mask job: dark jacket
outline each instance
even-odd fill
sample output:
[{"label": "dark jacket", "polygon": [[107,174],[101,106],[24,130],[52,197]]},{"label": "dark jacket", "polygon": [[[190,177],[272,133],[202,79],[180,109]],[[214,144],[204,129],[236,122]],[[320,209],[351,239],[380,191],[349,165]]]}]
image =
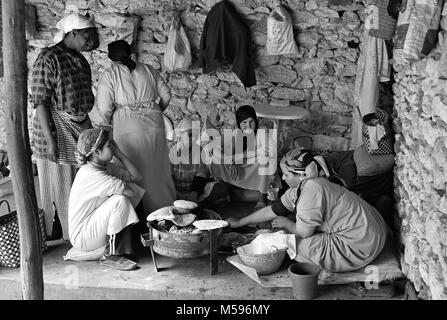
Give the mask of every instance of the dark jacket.
[{"label": "dark jacket", "polygon": [[219,67],[221,63],[227,63],[232,64],[232,70],[247,88],[256,84],[256,80],[254,66],[254,59],[251,47],[251,37],[249,28],[233,7],[228,1],[225,0],[218,3],[212,7],[206,18],[201,38],[200,49],[199,66],[203,68],[203,73],[208,73],[214,71]]}]

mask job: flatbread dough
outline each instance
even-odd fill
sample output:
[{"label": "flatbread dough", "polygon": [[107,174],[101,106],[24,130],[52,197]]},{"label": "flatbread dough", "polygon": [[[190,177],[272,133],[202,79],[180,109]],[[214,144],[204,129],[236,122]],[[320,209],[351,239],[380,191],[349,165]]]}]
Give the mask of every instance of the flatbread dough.
[{"label": "flatbread dough", "polygon": [[197,229],[202,230],[210,230],[222,228],[228,226],[228,222],[223,220],[216,220],[210,219],[206,219],[204,220],[200,220],[193,222],[193,224]]},{"label": "flatbread dough", "polygon": [[168,206],[166,207],[160,208],[148,215],[147,220],[148,221],[155,221],[168,220],[172,220],[176,217],[175,216],[172,212],[172,210],[173,206]]},{"label": "flatbread dough", "polygon": [[182,209],[191,210],[196,209],[198,206],[198,204],[194,202],[185,200],[177,200],[175,201],[174,201],[173,205],[178,208]]},{"label": "flatbread dough", "polygon": [[174,219],[171,220],[174,224],[178,226],[183,227],[187,226],[194,222],[196,218],[196,215],[192,214],[185,214],[181,215],[175,215]]}]

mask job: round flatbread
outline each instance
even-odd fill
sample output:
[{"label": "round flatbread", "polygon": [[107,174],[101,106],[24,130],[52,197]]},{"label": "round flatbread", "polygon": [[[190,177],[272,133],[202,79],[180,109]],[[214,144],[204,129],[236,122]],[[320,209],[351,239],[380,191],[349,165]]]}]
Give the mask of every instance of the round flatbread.
[{"label": "round flatbread", "polygon": [[197,229],[202,230],[210,230],[222,228],[228,226],[228,222],[223,220],[218,220],[207,219],[203,220],[200,220],[193,222],[193,224]]},{"label": "round flatbread", "polygon": [[187,226],[194,222],[196,218],[196,215],[192,214],[185,214],[181,215],[175,215],[175,218],[171,220],[174,224],[178,226],[183,227]]},{"label": "round flatbread", "polygon": [[177,200],[175,201],[174,201],[173,205],[178,208],[182,209],[191,210],[196,209],[198,206],[198,204],[194,202],[185,200]]},{"label": "round flatbread", "polygon": [[173,206],[169,206],[161,208],[160,208],[148,215],[147,220],[148,221],[154,221],[169,220],[173,220],[175,217],[174,213],[173,215],[171,208],[172,210]]}]

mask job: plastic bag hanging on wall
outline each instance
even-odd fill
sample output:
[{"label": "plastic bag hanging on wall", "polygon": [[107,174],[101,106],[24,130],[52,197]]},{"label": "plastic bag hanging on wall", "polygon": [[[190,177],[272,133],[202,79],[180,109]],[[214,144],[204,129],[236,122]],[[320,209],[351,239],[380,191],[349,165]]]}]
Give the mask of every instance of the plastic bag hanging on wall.
[{"label": "plastic bag hanging on wall", "polygon": [[187,37],[183,27],[179,19],[175,18],[171,26],[168,36],[167,49],[164,55],[164,65],[167,71],[183,70],[187,69],[191,64],[192,58],[190,45]]},{"label": "plastic bag hanging on wall", "polygon": [[290,15],[285,8],[279,5],[272,11],[267,19],[267,36],[266,49],[267,55],[275,55],[298,54],[298,48],[295,42],[293,31],[293,27],[292,20]]}]

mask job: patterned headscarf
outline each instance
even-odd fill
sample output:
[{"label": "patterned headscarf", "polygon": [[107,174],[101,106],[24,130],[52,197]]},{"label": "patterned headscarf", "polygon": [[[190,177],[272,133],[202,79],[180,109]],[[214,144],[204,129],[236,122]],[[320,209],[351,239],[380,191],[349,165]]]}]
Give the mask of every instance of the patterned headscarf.
[{"label": "patterned headscarf", "polygon": [[88,158],[94,151],[103,147],[108,140],[109,135],[109,131],[104,129],[96,128],[88,129],[82,132],[78,140],[77,147],[77,151],[75,154],[78,162],[80,166],[81,165],[85,164]]},{"label": "patterned headscarf", "polygon": [[316,155],[309,151],[305,151],[300,149],[293,149],[284,155],[280,163],[282,165],[289,171],[293,173],[305,172],[308,179],[310,179],[322,176],[330,177],[330,172],[325,160],[322,156]]},{"label": "patterned headscarf", "polygon": [[53,39],[54,43],[58,43],[64,39],[65,35],[75,29],[80,30],[82,29],[95,28],[95,24],[90,18],[83,15],[77,13],[73,13],[68,15],[63,18],[56,24],[57,32]]}]

